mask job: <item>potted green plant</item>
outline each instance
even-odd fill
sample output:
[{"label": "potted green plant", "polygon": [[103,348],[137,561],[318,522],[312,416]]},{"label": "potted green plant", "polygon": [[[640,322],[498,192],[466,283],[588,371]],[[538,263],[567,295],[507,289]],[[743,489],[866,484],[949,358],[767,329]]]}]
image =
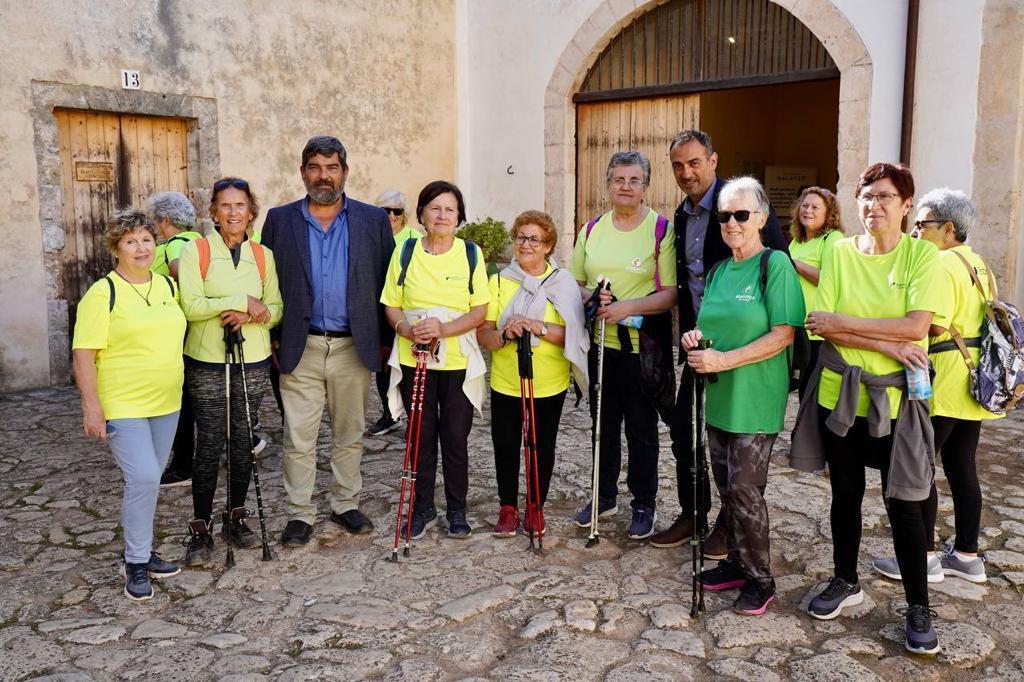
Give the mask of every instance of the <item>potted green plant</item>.
[{"label": "potted green plant", "polygon": [[481,248],[485,260],[488,275],[496,273],[500,268],[499,266],[508,262],[504,254],[511,243],[511,238],[503,221],[497,220],[488,216],[481,220],[474,222],[466,222],[454,235],[466,241],[473,242]]}]

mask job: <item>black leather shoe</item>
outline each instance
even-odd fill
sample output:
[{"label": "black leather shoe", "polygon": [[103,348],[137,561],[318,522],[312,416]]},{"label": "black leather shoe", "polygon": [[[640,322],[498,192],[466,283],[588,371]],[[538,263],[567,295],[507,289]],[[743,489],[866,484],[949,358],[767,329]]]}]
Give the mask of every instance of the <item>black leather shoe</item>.
[{"label": "black leather shoe", "polygon": [[363,534],[370,533],[374,528],[372,523],[362,512],[357,509],[353,509],[339,514],[332,512],[329,517],[331,521],[339,525],[352,534]]},{"label": "black leather shoe", "polygon": [[281,535],[280,544],[286,547],[295,547],[307,545],[312,535],[312,526],[300,520],[293,520],[288,522],[284,530]]}]

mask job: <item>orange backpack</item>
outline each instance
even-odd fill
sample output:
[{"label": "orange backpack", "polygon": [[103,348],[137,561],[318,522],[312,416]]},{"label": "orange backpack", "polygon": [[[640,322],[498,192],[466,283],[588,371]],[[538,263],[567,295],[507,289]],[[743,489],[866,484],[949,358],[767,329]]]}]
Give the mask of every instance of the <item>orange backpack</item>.
[{"label": "orange backpack", "polygon": [[[207,237],[195,240],[199,257],[199,267],[201,278],[205,281],[209,268],[211,260],[211,251],[210,244]],[[250,244],[260,277],[262,283],[265,279],[265,272],[266,268],[265,255],[263,248],[259,243],[249,240]]]}]

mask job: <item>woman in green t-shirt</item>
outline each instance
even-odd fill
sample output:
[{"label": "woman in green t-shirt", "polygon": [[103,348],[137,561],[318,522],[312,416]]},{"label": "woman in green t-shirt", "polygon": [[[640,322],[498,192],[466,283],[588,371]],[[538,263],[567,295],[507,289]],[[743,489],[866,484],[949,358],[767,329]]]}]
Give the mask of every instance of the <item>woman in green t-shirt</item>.
[{"label": "woman in green t-shirt", "polygon": [[[817,286],[824,263],[831,257],[831,249],[835,242],[844,236],[838,203],[833,193],[821,187],[812,186],[804,189],[792,206],[791,213],[793,217],[789,229],[792,240],[789,247],[793,264],[800,279],[806,310],[813,310]],[[801,399],[805,394],[811,371],[816,365],[822,342],[820,337],[809,335],[810,350],[807,365],[801,368],[798,394]],[[804,329],[797,333],[808,334]]]},{"label": "woman in green t-shirt", "polygon": [[129,208],[112,215],[103,239],[117,264],[112,272],[92,285],[79,304],[72,345],[74,374],[81,396],[84,435],[108,442],[125,480],[121,518],[124,540],[125,596],[134,601],[146,601],[154,596],[150,578],[166,578],[181,572],[177,566],[163,560],[152,549],[154,519],[161,475],[167,462],[178,419],[184,371],[180,345],[186,326],[173,279],[150,271],[156,245],[156,226],[142,211]]},{"label": "woman in green t-shirt", "polygon": [[[761,615],[775,598],[775,584],[771,574],[768,513],[764,495],[771,449],[783,425],[789,386],[788,348],[806,315],[796,272],[784,252],[765,250],[760,235],[770,213],[766,191],[754,177],[739,177],[726,183],[719,196],[717,217],[725,244],[731,248],[733,256],[710,268],[696,328],[682,335],[689,369],[703,375],[716,375],[706,386],[707,439],[713,473],[724,511],[730,549],[728,558],[715,567],[702,572],[700,578],[705,588],[713,591],[742,587],[733,609],[747,615]],[[700,339],[710,340],[711,349],[697,350]]]},{"label": "woman in green t-shirt", "polygon": [[927,400],[909,400],[906,377],[928,369],[927,336],[934,317],[947,307],[937,279],[938,252],[934,245],[906,235],[902,228],[913,203],[914,183],[910,170],[901,165],[877,162],[861,173],[857,188],[858,211],[866,233],[838,241],[820,276],[815,307],[807,316],[807,330],[826,339],[794,429],[791,463],[802,469],[827,463],[832,497],[830,517],[833,540],[834,575],[825,589],[810,601],[809,614],[820,619],[834,619],[845,607],[864,601],[857,574],[866,468],[879,469],[896,555],[908,605],[905,626],[906,648],[914,653],[935,654],[939,648],[928,605],[928,571],[926,560],[925,506],[934,478],[934,447]]},{"label": "woman in green t-shirt", "polygon": [[[534,404],[537,445],[538,491],[529,488],[524,532],[544,534],[546,528],[541,510],[547,497],[555,459],[555,446],[563,404],[570,381],[570,367],[575,370],[579,385],[586,385],[586,359],[589,346],[582,304],[576,283],[570,272],[553,266],[548,259],[557,242],[557,231],[551,216],[539,211],[527,211],[516,217],[511,230],[515,254],[513,263],[489,279],[490,298],[485,322],[476,330],[481,346],[491,351],[491,429],[500,506],[498,518],[493,533],[495,537],[514,537],[520,526],[518,484],[523,436],[522,395],[516,342],[527,332],[531,335]],[[540,499],[532,500],[535,491]]]}]

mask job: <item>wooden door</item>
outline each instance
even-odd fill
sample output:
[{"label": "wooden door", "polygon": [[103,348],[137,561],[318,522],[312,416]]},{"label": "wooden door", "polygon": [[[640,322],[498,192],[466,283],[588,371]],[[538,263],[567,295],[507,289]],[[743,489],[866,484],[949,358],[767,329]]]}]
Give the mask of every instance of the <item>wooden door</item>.
[{"label": "wooden door", "polygon": [[584,103],[577,104],[577,178],[576,231],[589,220],[610,209],[606,179],[607,165],[612,154],[618,151],[637,150],[646,155],[651,164],[651,183],[647,193],[647,204],[671,220],[682,196],[671,171],[668,149],[672,139],[682,130],[698,127],[699,94],[682,95],[608,102]]},{"label": "wooden door", "polygon": [[54,110],[58,126],[61,163],[62,206],[65,241],[62,257],[62,289],[58,296],[67,301],[69,309],[69,329],[73,329],[75,306],[90,285],[114,266],[105,246],[103,236],[107,221],[112,212],[129,205],[144,208],[146,200],[157,191],[178,191],[187,194],[187,121],[176,119],[69,110]]}]

